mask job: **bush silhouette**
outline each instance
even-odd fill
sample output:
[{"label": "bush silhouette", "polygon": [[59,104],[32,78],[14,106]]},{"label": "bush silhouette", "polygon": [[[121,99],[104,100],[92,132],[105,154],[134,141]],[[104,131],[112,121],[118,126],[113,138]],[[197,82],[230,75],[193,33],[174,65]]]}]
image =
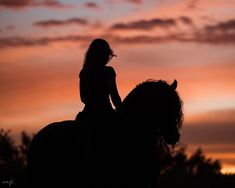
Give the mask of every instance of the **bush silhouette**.
[{"label": "bush silhouette", "polygon": [[187,156],[186,151],[186,146],[180,147],[175,151],[175,155],[166,157],[162,164],[161,169],[160,187],[164,188],[168,188],[179,187],[184,188],[188,187],[192,188],[201,187],[201,188],[206,187],[211,187],[215,188],[224,187],[229,187],[235,183],[235,176],[225,175],[221,174],[221,162],[218,160],[207,158],[201,148],[198,148],[195,152],[190,155],[192,156]]},{"label": "bush silhouette", "polygon": [[27,134],[24,130],[21,134],[21,143],[18,145],[16,145],[13,139],[10,134],[11,130],[7,130],[1,129],[0,132],[0,180],[1,186],[5,187],[9,187],[9,185],[5,182],[12,182],[14,183],[10,186],[13,187],[26,187],[27,183],[26,173],[26,169],[27,153],[29,146],[32,137]]}]

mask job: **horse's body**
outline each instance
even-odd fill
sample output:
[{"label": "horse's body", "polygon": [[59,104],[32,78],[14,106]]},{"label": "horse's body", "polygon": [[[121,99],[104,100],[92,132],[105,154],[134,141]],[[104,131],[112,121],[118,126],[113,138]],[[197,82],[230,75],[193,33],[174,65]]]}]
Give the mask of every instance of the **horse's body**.
[{"label": "horse's body", "polygon": [[107,168],[112,167],[107,165],[111,153],[109,144],[113,143],[110,138],[112,130],[103,130],[105,129],[102,124],[97,124],[93,127],[91,123],[82,123],[78,117],[78,121],[65,121],[53,123],[47,126],[37,133],[33,139],[29,151],[28,160],[29,182],[32,187],[57,186],[56,185],[64,187],[76,186],[81,187],[96,187],[92,185],[102,185],[102,182],[108,183],[111,178],[105,177],[111,172]]},{"label": "horse's body", "polygon": [[85,114],[81,113],[76,121],[65,121],[50,124],[37,133],[32,141],[28,157],[28,168],[30,185],[33,187],[54,186],[91,188],[92,187],[137,187],[152,187],[156,185],[156,180],[159,173],[160,155],[162,151],[162,146],[167,147],[167,144],[174,145],[179,139],[178,129],[181,125],[182,121],[182,106],[180,98],[175,90],[176,86],[160,81],[157,82],[151,81],[139,85],[124,99],[122,107],[117,115],[108,118],[102,118],[98,115]]}]

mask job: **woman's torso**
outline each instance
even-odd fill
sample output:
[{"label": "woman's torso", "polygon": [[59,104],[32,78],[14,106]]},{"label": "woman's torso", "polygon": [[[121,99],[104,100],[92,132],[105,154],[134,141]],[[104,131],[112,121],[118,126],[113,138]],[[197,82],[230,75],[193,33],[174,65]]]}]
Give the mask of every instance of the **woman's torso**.
[{"label": "woman's torso", "polygon": [[83,69],[80,73],[80,81],[83,85],[85,89],[85,106],[84,110],[87,111],[101,112],[112,111],[112,106],[109,97],[109,81],[115,77],[115,73],[112,67],[104,66],[104,67],[97,69],[90,69],[92,70]]}]

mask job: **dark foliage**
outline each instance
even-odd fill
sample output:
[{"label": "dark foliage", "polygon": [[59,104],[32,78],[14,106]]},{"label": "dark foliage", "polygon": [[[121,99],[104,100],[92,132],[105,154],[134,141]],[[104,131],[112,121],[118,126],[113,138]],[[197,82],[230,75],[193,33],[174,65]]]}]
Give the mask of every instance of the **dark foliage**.
[{"label": "dark foliage", "polygon": [[221,169],[221,164],[219,160],[215,160],[206,157],[201,148],[198,148],[191,156],[187,156],[186,151],[186,147],[180,147],[175,151],[175,155],[172,157],[165,158],[162,164],[161,169],[161,175],[159,181],[160,187],[164,188],[179,187],[184,188],[188,187],[192,188],[197,187],[216,187],[227,187],[224,185],[232,183],[235,185],[235,175],[232,180],[231,176],[223,175],[220,173]]},{"label": "dark foliage", "polygon": [[0,131],[0,183],[1,183],[0,187],[25,187],[26,185],[26,159],[27,153],[29,146],[32,137],[27,134],[24,130],[21,134],[21,143],[18,145],[16,145],[13,139],[10,134],[10,130],[7,131],[2,129]]}]

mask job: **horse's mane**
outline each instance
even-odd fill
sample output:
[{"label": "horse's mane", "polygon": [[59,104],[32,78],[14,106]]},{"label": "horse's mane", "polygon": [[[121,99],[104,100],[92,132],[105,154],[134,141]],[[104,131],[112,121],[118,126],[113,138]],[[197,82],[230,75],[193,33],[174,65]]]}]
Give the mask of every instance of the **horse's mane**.
[{"label": "horse's mane", "polygon": [[178,131],[181,127],[183,123],[183,114],[182,110],[183,106],[183,103],[176,90],[177,84],[175,80],[173,84],[169,84],[165,81],[161,80],[147,80],[137,85],[126,97],[123,101],[122,110],[123,117],[124,116],[132,122],[135,127],[140,126],[145,129],[149,129],[150,131],[155,132],[158,143],[164,147],[168,150],[173,146],[178,142],[179,138],[178,138],[176,143],[173,143],[176,141],[167,141],[168,137],[172,137],[173,131]]}]

